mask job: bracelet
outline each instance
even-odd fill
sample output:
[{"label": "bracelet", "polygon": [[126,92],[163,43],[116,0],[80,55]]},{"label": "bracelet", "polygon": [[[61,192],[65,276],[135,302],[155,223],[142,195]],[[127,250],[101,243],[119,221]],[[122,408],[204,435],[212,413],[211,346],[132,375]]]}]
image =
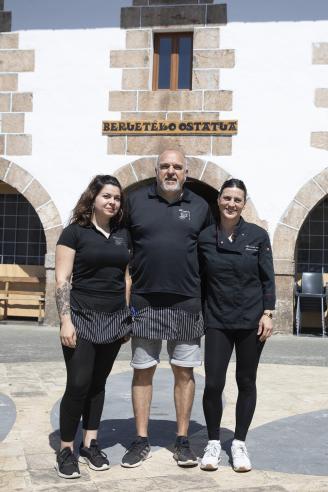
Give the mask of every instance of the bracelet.
[{"label": "bracelet", "polygon": [[273,318],[273,314],[271,312],[269,313],[264,312],[263,315],[269,317],[271,320]]}]

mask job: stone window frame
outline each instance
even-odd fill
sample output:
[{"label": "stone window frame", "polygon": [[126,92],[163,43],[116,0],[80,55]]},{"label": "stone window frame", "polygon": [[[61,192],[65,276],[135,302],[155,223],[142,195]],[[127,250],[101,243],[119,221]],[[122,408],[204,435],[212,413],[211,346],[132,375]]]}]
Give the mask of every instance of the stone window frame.
[{"label": "stone window frame", "polygon": [[[194,52],[193,47],[194,29],[191,28],[187,30],[168,30],[157,32],[156,30],[152,30],[151,34],[152,38],[152,51],[151,49],[152,59],[151,73],[152,87],[152,91],[163,90],[169,90],[173,91],[182,90],[192,90],[193,66],[193,56]],[[179,54],[174,53],[174,47],[176,47],[176,40],[180,37],[188,35],[192,40],[191,48],[190,79],[190,87],[180,89],[178,88],[179,68]],[[171,37],[173,40],[173,47],[171,57],[170,88],[162,89],[158,87],[159,77],[159,52],[158,54],[159,41],[161,37]]]},{"label": "stone window frame", "polygon": [[[219,120],[221,111],[232,111],[233,105],[233,91],[220,88],[220,69],[232,69],[235,65],[235,53],[233,49],[220,49],[220,25],[218,25],[152,27],[126,30],[125,46],[120,49],[110,50],[110,68],[122,70],[121,89],[110,90],[108,108],[109,112],[119,112],[122,120],[136,119],[167,120],[196,120],[200,118],[210,120]],[[162,90],[152,91],[151,85],[153,54],[153,34],[162,32],[193,32],[193,69],[192,90]],[[188,155],[198,156],[202,155],[227,156],[232,155],[232,137],[224,136],[205,136],[197,139],[197,146],[195,137],[148,137],[121,136],[107,138],[107,154],[112,155],[154,155],[158,154],[162,145],[178,147]]]}]

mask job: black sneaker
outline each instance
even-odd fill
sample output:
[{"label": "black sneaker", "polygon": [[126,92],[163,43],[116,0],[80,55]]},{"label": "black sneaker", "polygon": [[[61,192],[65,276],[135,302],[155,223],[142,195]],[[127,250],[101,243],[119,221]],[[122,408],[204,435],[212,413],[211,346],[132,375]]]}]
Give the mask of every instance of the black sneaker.
[{"label": "black sneaker", "polygon": [[64,447],[57,455],[57,460],[55,466],[58,476],[62,478],[71,479],[79,478],[81,476],[77,460],[72,451],[69,447]]},{"label": "black sneaker", "polygon": [[196,456],[190,447],[188,437],[184,436],[178,436],[175,443],[174,452],[173,456],[179,466],[186,467],[198,466],[198,461]]},{"label": "black sneaker", "polygon": [[127,450],[122,459],[121,466],[131,468],[136,467],[141,465],[143,461],[151,457],[151,450],[149,442],[147,437],[138,436],[136,440],[132,443],[129,449]]},{"label": "black sneaker", "polygon": [[82,442],[79,449],[79,463],[85,463],[93,470],[97,471],[101,471],[106,470],[110,468],[109,461],[106,454],[102,451],[100,449],[96,440],[97,439],[92,439],[90,443],[90,447],[84,447]]}]

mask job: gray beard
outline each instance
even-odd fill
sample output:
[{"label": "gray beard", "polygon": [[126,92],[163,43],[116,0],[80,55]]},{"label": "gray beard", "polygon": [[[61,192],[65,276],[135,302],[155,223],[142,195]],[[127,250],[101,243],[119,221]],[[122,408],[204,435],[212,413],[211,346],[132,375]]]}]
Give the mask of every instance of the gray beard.
[{"label": "gray beard", "polygon": [[174,187],[171,185],[167,185],[164,180],[164,182],[160,183],[160,188],[164,191],[171,191],[175,192],[182,191],[182,186],[178,181],[176,182]]}]

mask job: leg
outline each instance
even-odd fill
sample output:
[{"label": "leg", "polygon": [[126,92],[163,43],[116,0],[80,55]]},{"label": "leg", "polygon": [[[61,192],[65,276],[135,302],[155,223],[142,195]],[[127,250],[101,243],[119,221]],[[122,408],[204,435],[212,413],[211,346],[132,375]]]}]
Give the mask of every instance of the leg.
[{"label": "leg", "polygon": [[152,382],[153,378],[159,358],[162,342],[161,340],[152,340],[132,337],[132,360],[131,365],[134,369],[134,373],[132,383],[132,398],[134,414],[136,422],[136,427],[137,435],[143,437],[148,437],[148,425],[151,401],[152,399]]},{"label": "leg", "polygon": [[193,372],[193,367],[182,367],[171,365],[174,375],[175,380],[174,389],[174,398],[176,411],[177,425],[177,432],[178,436],[187,436],[188,432],[190,417],[194,398],[195,388],[195,384]]},{"label": "leg", "polygon": [[61,443],[61,449],[68,447],[73,448],[73,442],[82,413],[91,382],[94,367],[95,349],[93,344],[82,339],[78,339],[76,348],[73,349],[63,346],[63,352],[67,370],[67,383],[65,392],[60,405],[60,430],[62,442]]},{"label": "leg", "polygon": [[233,349],[234,343],[233,333],[229,331],[210,329],[206,331],[205,340],[205,388],[203,398],[203,407],[207,428],[209,440],[220,440],[220,426],[222,415],[222,395],[226,379],[226,373]]},{"label": "leg", "polygon": [[97,439],[97,434],[103,409],[105,394],[105,389],[106,381],[112,369],[113,365],[121,346],[121,341],[119,340],[113,343],[95,345],[95,358],[94,367],[91,384],[89,390],[84,406],[83,411],[84,446],[89,447],[92,439]]},{"label": "leg", "polygon": [[185,341],[167,340],[167,348],[175,380],[174,391],[174,397],[177,421],[177,432],[178,436],[187,436],[188,432],[190,417],[194,398],[195,388],[195,384],[193,372],[193,368],[201,365],[200,338],[189,341]]},{"label": "leg", "polygon": [[197,458],[191,447],[187,436],[188,432],[190,417],[194,398],[195,388],[195,384],[193,372],[193,368],[201,365],[200,338],[189,341],[184,341],[168,340],[167,347],[175,380],[174,391],[174,398],[176,411],[177,425],[177,436],[174,448],[173,457],[179,466],[186,467],[197,466],[198,462]]},{"label": "leg", "polygon": [[151,401],[152,401],[152,380],[156,369],[156,365],[153,366],[145,369],[134,369],[134,372],[132,384],[132,398],[133,408],[136,424],[137,436],[148,437],[148,425]]},{"label": "leg", "polygon": [[151,457],[151,450],[148,438],[148,425],[151,401],[152,399],[152,382],[153,378],[159,358],[162,342],[161,340],[153,340],[136,337],[132,337],[132,358],[131,365],[134,369],[134,374],[132,384],[132,397],[133,407],[136,424],[137,437],[126,452],[122,459],[121,466],[131,468],[133,468],[141,465],[143,461]]},{"label": "leg", "polygon": [[236,379],[238,387],[238,396],[236,408],[236,420],[235,439],[241,441],[245,441],[246,436],[253,417],[256,405],[256,379],[257,369],[264,342],[260,342],[257,333],[257,329],[253,330],[238,330],[236,334],[236,339],[235,343],[236,349]]}]

